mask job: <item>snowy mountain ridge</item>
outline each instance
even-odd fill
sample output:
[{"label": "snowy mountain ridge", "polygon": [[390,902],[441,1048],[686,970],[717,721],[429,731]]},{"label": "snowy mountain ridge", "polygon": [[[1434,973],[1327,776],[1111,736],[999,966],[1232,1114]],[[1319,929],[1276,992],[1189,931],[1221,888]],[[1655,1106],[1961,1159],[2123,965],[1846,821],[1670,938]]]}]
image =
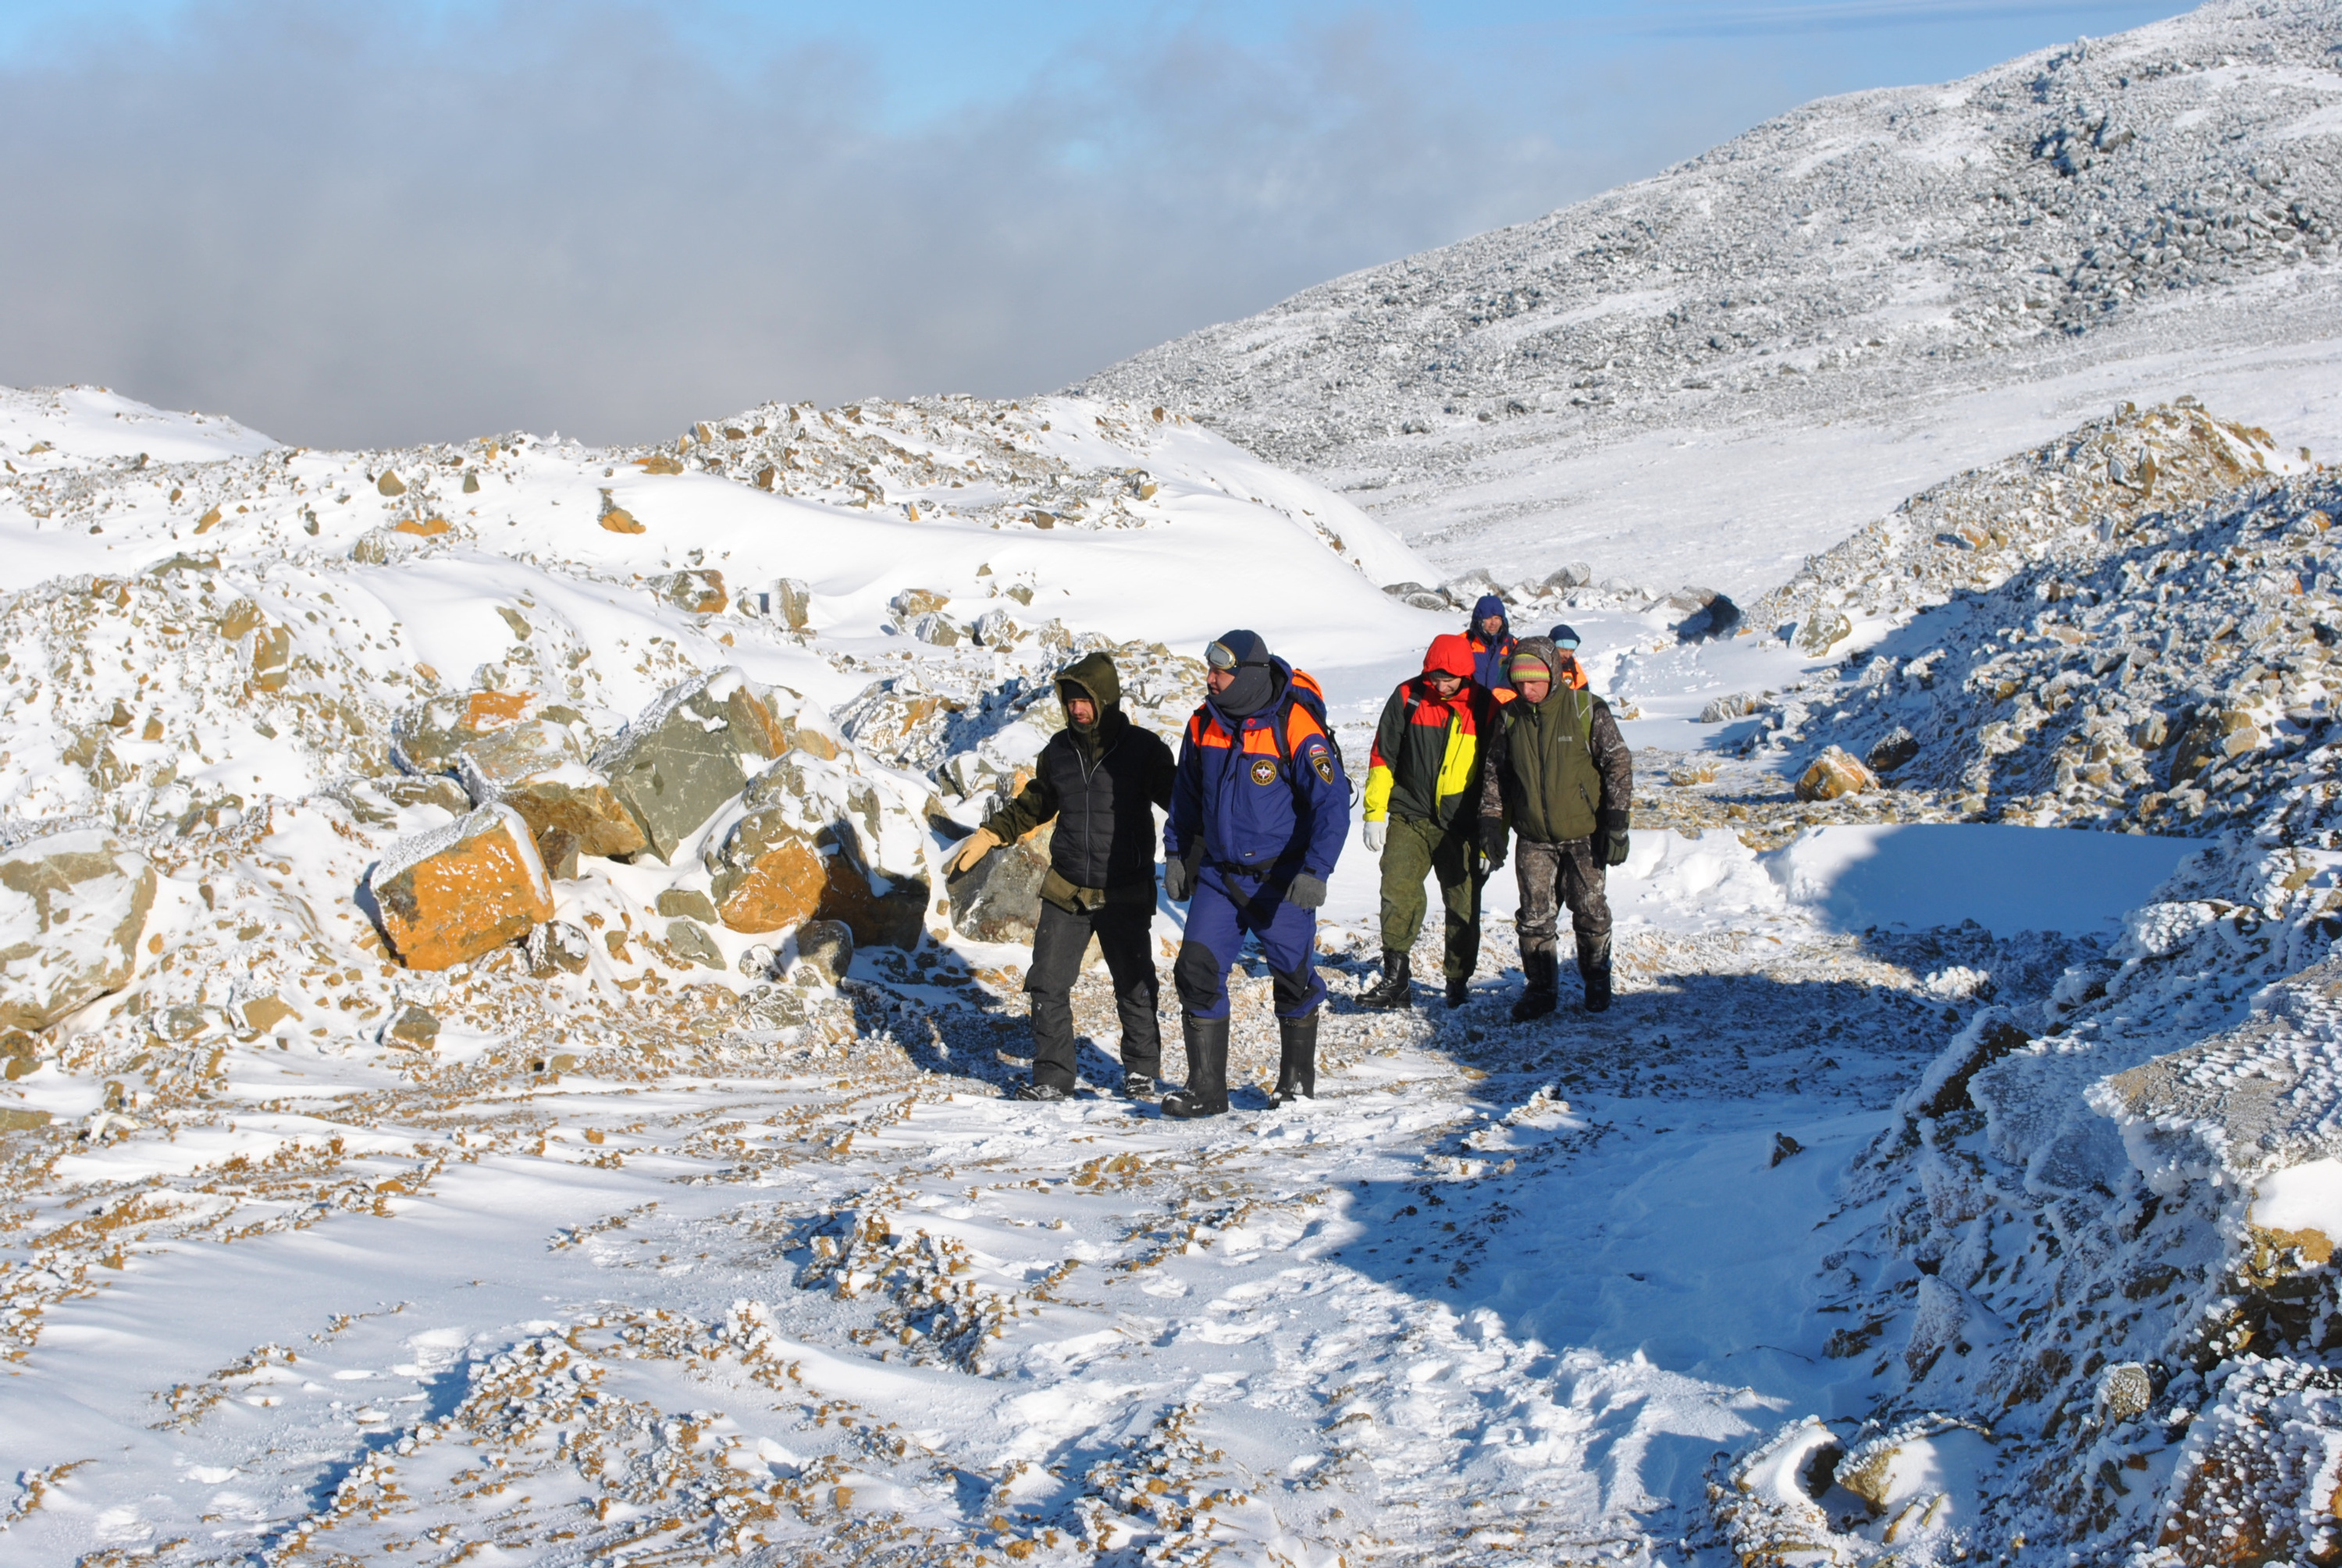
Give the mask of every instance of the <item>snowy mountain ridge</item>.
[{"label": "snowy mountain ridge", "polygon": [[1585,557],[1598,574],[1756,594],[1925,484],[2072,426],[2085,411],[2188,393],[2295,445],[2330,448],[2342,428],[2332,390],[2342,312],[2335,245],[2342,214],[2342,8],[2330,0],[2219,0],[2181,18],[2027,56],[1950,85],[1879,90],[1811,104],[1662,174],[1526,223],[1331,281],[1254,316],[1190,334],[1081,380],[1080,390],[1186,411],[1275,462],[1324,477],[1452,569],[1488,562],[1509,580]]}]

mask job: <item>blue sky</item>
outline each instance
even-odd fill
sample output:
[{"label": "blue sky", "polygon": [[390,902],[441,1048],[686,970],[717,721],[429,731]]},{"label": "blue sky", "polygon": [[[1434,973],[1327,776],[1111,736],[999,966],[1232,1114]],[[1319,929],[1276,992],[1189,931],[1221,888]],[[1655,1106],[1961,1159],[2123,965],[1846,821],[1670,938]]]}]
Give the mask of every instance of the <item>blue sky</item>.
[{"label": "blue sky", "polygon": [[217,407],[289,440],[370,444],[525,426],[607,439],[654,434],[762,397],[1046,390],[1180,332],[1254,311],[1324,278],[1537,215],[1668,165],[1815,96],[1957,77],[2027,52],[2177,15],[2174,4],[1879,0],[1338,3],[1335,0],[977,5],[908,0],[758,5],[755,0],[0,0],[0,145],[10,148],[13,223],[0,229],[0,383],[104,382],[167,405]]}]

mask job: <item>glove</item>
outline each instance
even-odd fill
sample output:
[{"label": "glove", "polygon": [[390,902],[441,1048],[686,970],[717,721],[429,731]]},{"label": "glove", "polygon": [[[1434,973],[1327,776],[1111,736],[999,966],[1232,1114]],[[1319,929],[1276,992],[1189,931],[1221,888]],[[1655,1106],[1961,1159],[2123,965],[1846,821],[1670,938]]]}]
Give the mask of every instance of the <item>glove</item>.
[{"label": "glove", "polygon": [[1172,857],[1164,862],[1163,884],[1166,896],[1176,904],[1188,902],[1193,891],[1191,873],[1189,864],[1184,857]]},{"label": "glove", "polygon": [[1386,820],[1367,820],[1363,826],[1363,838],[1366,848],[1372,853],[1380,854],[1385,847],[1387,833],[1387,824]]},{"label": "glove", "polygon": [[1624,829],[1608,832],[1604,835],[1603,849],[1603,859],[1606,866],[1614,867],[1623,864],[1628,857],[1630,850],[1630,834]]},{"label": "glove", "polygon": [[1508,830],[1502,818],[1487,817],[1481,819],[1478,831],[1478,844],[1491,869],[1501,866],[1506,857],[1508,841]]},{"label": "glove", "polygon": [[963,875],[1002,843],[1001,839],[987,829],[978,828],[955,848],[946,864],[947,874],[954,877]]},{"label": "glove", "polygon": [[1304,873],[1295,876],[1286,890],[1285,901],[1297,907],[1315,910],[1322,906],[1327,894],[1327,885],[1323,878]]}]

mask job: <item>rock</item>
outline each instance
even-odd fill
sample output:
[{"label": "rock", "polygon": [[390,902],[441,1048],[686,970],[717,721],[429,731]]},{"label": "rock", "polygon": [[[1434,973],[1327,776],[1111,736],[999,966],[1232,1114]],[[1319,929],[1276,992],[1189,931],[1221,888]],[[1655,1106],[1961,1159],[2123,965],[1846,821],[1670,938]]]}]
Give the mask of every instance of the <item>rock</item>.
[{"label": "rock", "polygon": [[271,993],[245,1000],[241,1008],[245,1026],[250,1031],[264,1034],[273,1031],[281,1024],[301,1022],[301,1014],[283,996]]},{"label": "rock", "polygon": [[550,885],[526,822],[512,807],[487,804],[443,828],[401,840],[387,851],[367,877],[385,935],[403,963],[412,969],[438,970],[474,959],[525,936],[554,914]]},{"label": "rock", "polygon": [[1803,1152],[1805,1146],[1792,1136],[1783,1133],[1776,1133],[1768,1165],[1777,1166],[1785,1160]]},{"label": "rock", "polygon": [[812,968],[824,983],[834,985],[846,976],[855,951],[855,941],[849,927],[835,920],[816,920],[800,928],[796,935],[796,947],[799,964]]},{"label": "rock", "polygon": [[605,488],[600,491],[600,507],[597,519],[600,527],[607,531],[624,534],[640,534],[647,531],[629,512],[615,504],[611,489]]},{"label": "rock", "polygon": [[916,640],[939,647],[956,646],[963,639],[963,629],[948,617],[940,614],[930,613],[917,616],[905,629]]},{"label": "rock", "polygon": [[690,888],[669,888],[660,891],[656,903],[656,912],[663,916],[689,918],[706,924],[716,924],[718,916],[714,904],[706,894]]},{"label": "rock", "polygon": [[974,640],[981,646],[995,648],[1013,646],[1027,635],[1023,627],[1004,610],[995,609],[979,617],[971,628]]},{"label": "rock", "polygon": [[807,921],[844,922],[858,944],[914,948],[923,934],[928,885],[913,878],[892,882],[880,893],[857,857],[833,827],[808,833],[785,806],[770,806],[750,813],[736,824],[716,856],[715,895],[722,924],[736,931],[759,934],[776,931]]},{"label": "rock", "polygon": [[46,1111],[16,1107],[0,1107],[0,1133],[10,1133],[34,1130],[49,1125],[52,1119],[52,1114]]},{"label": "rock", "polygon": [[407,487],[394,471],[385,470],[379,477],[376,483],[377,493],[386,497],[395,497],[406,493]]},{"label": "rock", "polygon": [[526,953],[532,976],[543,978],[556,973],[581,974],[589,966],[591,951],[586,933],[567,922],[553,921],[540,924],[528,934]]},{"label": "rock", "polygon": [[940,591],[923,588],[912,588],[902,591],[889,601],[889,607],[894,613],[898,624],[906,624],[923,615],[942,612],[949,603],[950,595]]},{"label": "rock", "polygon": [[435,697],[404,710],[392,721],[392,760],[408,773],[421,774],[457,774],[464,749],[482,737],[509,728],[536,714],[540,704],[534,693],[481,690]]},{"label": "rock", "polygon": [[1687,586],[1670,597],[1669,603],[1690,613],[1676,627],[1679,642],[1687,643],[1727,637],[1733,634],[1742,620],[1740,609],[1726,596],[1712,589]]},{"label": "rock", "polygon": [[719,970],[727,967],[721,951],[708,932],[690,919],[675,919],[666,926],[664,944],[674,956],[700,966]]},{"label": "rock", "polygon": [[1046,828],[1025,840],[999,846],[963,874],[946,881],[954,930],[971,940],[993,943],[1028,943],[1033,939],[1041,907],[1039,890],[1048,869],[1049,834]]},{"label": "rock", "polygon": [[256,632],[253,640],[248,687],[255,693],[281,692],[289,681],[292,642],[290,629],[281,626],[266,626]]},{"label": "rock", "polygon": [[1867,758],[1869,768],[1877,774],[1889,774],[1911,761],[1919,752],[1919,744],[1907,729],[1899,726],[1871,747]]},{"label": "rock", "polygon": [[1772,705],[1767,698],[1757,694],[1742,692],[1713,699],[1704,706],[1697,722],[1706,724],[1723,723],[1765,711]]},{"label": "rock", "polygon": [[720,614],[731,604],[722,572],[710,569],[692,569],[650,577],[648,584],[655,593],[669,603],[694,614]]},{"label": "rock", "polygon": [[798,579],[782,578],[774,583],[774,612],[793,630],[803,631],[809,628],[811,590],[808,584]]},{"label": "rock", "polygon": [[422,1006],[410,1004],[399,1010],[382,1032],[382,1043],[388,1045],[399,1045],[427,1050],[433,1046],[440,1031],[440,1023],[435,1014]]},{"label": "rock", "polygon": [[37,1070],[39,1064],[39,1042],[35,1037],[20,1030],[11,1029],[0,1034],[0,1074],[8,1081],[15,1081]]},{"label": "rock", "polygon": [[680,684],[661,696],[593,760],[636,824],[650,852],[670,863],[676,849],[741,792],[756,764],[778,756],[809,739],[800,726],[776,713],[771,694],[748,682],[735,667]]},{"label": "rock", "polygon": [[1797,650],[1815,659],[1826,656],[1831,647],[1851,636],[1853,628],[1846,614],[1833,610],[1819,610],[1808,614],[1799,624],[1793,641]]},{"label": "rock", "polygon": [[1827,801],[1878,788],[1878,780],[1864,764],[1838,747],[1831,746],[1807,769],[1796,786],[1797,798],[1808,802]]},{"label": "rock", "polygon": [[577,854],[616,857],[640,853],[648,841],[606,777],[579,760],[575,735],[566,726],[538,717],[465,744],[458,757],[459,775],[474,804],[505,804],[519,813],[538,841],[540,855],[551,872],[556,860],[565,864],[558,874],[574,875]]},{"label": "rock", "polygon": [[2109,1426],[2147,1413],[2152,1404],[2154,1391],[2152,1375],[2143,1363],[2125,1361],[2106,1366],[2099,1373],[2094,1399],[2096,1413]]},{"label": "rock", "polygon": [[0,1026],[38,1032],[97,998],[122,990],[134,972],[137,946],[158,885],[150,863],[97,831],[88,830],[33,840],[0,855]]}]

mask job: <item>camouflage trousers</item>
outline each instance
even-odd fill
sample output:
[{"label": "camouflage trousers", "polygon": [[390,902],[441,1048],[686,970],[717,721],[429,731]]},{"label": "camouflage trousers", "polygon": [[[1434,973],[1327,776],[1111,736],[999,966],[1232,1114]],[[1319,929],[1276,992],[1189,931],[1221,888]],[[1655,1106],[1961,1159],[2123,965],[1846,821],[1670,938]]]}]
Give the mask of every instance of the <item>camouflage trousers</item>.
[{"label": "camouflage trousers", "polygon": [[1536,843],[1516,835],[1513,848],[1519,899],[1516,925],[1522,952],[1551,951],[1556,947],[1558,910],[1564,904],[1569,909],[1579,952],[1592,962],[1606,961],[1613,921],[1606,894],[1606,870],[1591,837],[1555,843]]}]

